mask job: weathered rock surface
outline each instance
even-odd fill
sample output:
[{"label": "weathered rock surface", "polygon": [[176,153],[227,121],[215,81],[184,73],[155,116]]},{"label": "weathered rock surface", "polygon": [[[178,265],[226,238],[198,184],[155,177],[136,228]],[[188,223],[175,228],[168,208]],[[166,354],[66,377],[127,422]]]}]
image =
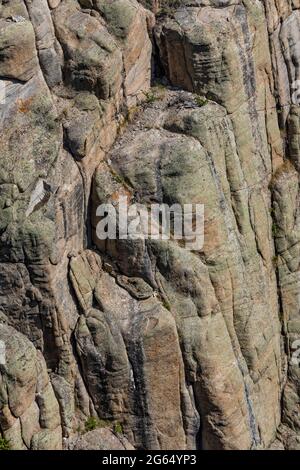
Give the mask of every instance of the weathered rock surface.
[{"label": "weathered rock surface", "polygon": [[[131,188],[135,198],[145,204],[153,201],[182,205],[191,201],[205,204],[205,245],[199,253],[190,253],[175,243],[150,240],[133,245],[122,240],[106,243],[105,252],[114,258],[123,272],[141,276],[156,288],[167,301],[176,322],[185,368],[186,383],[183,396],[188,397],[192,393],[185,406],[187,413],[185,417],[187,436],[201,415],[202,441],[204,446],[210,448],[246,448],[259,445],[265,446],[274,438],[280,418],[278,400],[282,381],[280,347],[280,324],[277,315],[277,292],[272,260],[274,251],[271,233],[272,223],[270,213],[271,204],[267,176],[258,179],[254,188],[250,190],[245,177],[246,171],[240,163],[231,120],[224,108],[212,101],[199,108],[193,95],[181,92],[166,92],[159,102],[149,107],[118,141],[109,157],[110,166],[105,170],[102,164],[96,172],[94,201],[98,204],[109,201],[103,198],[102,188],[109,189],[109,178],[113,195],[117,189],[113,185],[113,174],[118,174]],[[250,200],[256,208],[252,213]],[[93,242],[99,243],[96,235]],[[222,425],[222,436],[218,432]]]},{"label": "weathered rock surface", "polygon": [[102,428],[104,429],[96,429],[87,433],[76,441],[75,445],[71,448],[74,450],[134,450],[134,449],[125,437],[119,436],[108,429]]},{"label": "weathered rock surface", "polygon": [[[300,160],[300,35],[300,2],[295,0],[152,0],[0,0],[0,341],[0,435],[15,449],[298,449],[300,436],[300,378],[298,356],[300,340],[300,247],[299,182]],[[102,203],[115,203],[119,196],[126,196],[131,204],[205,204],[204,247],[189,251],[178,240],[98,240],[96,208]],[[106,426],[85,432],[92,421]]]}]

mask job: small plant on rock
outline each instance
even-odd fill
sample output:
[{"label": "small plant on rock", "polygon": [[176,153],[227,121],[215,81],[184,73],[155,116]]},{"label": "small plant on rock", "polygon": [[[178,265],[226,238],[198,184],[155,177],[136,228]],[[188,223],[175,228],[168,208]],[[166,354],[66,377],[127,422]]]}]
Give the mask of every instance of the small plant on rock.
[{"label": "small plant on rock", "polygon": [[202,107],[206,105],[208,103],[208,99],[207,101],[206,97],[201,96],[197,95],[195,97],[196,104],[197,102],[198,107]]},{"label": "small plant on rock", "polygon": [[168,301],[164,298],[163,297],[162,302],[163,307],[169,311],[171,311],[171,307]]},{"label": "small plant on rock", "polygon": [[0,437],[0,450],[11,450],[10,441],[3,437]]},{"label": "small plant on rock", "polygon": [[149,92],[144,92],[144,94],[146,98],[146,103],[151,104],[155,102],[159,98],[151,91],[147,91]]},{"label": "small plant on rock", "polygon": [[121,424],[117,422],[117,423],[114,424],[114,428],[113,428],[115,433],[122,434],[123,434],[123,428]]},{"label": "small plant on rock", "polygon": [[91,417],[88,418],[85,423],[85,428],[86,432],[93,430],[97,428],[97,420],[96,418],[91,416]]},{"label": "small plant on rock", "polygon": [[106,420],[101,419],[96,417],[91,416],[86,420],[85,425],[85,431],[88,432],[98,428],[103,428],[108,427],[110,426],[110,422]]}]

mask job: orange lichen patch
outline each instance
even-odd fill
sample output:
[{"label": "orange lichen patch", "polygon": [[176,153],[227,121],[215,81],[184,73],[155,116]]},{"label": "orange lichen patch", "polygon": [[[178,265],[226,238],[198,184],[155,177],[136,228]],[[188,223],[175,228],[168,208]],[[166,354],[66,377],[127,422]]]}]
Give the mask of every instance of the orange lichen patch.
[{"label": "orange lichen patch", "polygon": [[30,107],[32,102],[32,98],[27,98],[29,99],[18,99],[17,102],[18,107],[18,111],[22,113],[27,113],[30,111]]},{"label": "orange lichen patch", "polygon": [[113,202],[117,202],[118,201],[120,197],[127,197],[128,204],[131,201],[132,197],[132,193],[126,188],[120,188],[120,190],[116,191],[111,195],[111,199]]}]

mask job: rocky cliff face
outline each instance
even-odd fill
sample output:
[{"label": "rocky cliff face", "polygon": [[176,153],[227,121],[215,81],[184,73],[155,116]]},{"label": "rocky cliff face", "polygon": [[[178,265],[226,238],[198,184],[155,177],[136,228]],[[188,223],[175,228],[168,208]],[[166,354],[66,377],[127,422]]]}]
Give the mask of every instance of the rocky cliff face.
[{"label": "rocky cliff face", "polygon": [[[298,449],[300,444],[300,372],[298,358],[300,339],[300,0],[289,0],[87,0],[0,0],[0,237],[0,433],[13,449],[131,449]],[[131,203],[205,204],[204,245],[201,250],[187,251],[178,240],[99,240],[97,206],[113,202],[125,194]]]}]

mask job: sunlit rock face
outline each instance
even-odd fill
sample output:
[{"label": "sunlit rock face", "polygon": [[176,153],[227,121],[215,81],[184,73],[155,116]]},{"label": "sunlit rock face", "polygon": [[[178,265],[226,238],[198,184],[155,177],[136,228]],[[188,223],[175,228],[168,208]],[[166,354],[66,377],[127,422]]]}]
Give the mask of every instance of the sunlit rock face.
[{"label": "sunlit rock face", "polygon": [[[0,437],[12,449],[269,449],[298,449],[300,434],[300,378],[298,356],[300,345],[300,213],[299,201],[300,139],[300,1],[296,0],[13,0],[0,1],[0,229]],[[100,240],[97,232],[100,204],[112,204],[125,195],[131,207],[138,203],[149,209],[152,204],[204,204],[204,244],[190,251],[177,237]]]}]

